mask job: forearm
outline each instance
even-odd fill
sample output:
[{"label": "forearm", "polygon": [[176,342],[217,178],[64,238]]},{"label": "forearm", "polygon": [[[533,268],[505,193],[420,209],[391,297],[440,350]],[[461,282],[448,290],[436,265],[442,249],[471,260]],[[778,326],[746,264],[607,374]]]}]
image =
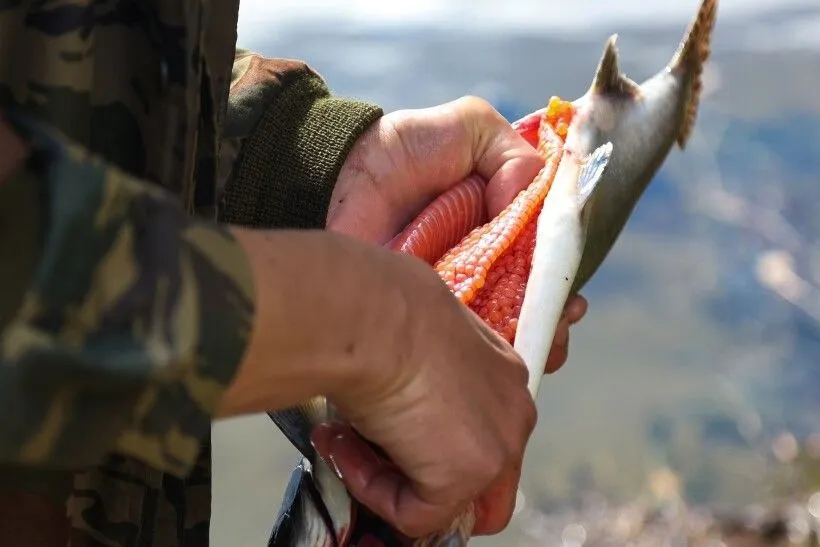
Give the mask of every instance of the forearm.
[{"label": "forearm", "polygon": [[319,230],[283,230],[263,231],[234,228],[233,232],[250,258],[257,284],[256,291],[260,305],[247,353],[236,379],[223,399],[218,415],[224,417],[286,408],[317,395],[330,395],[343,391],[348,394],[362,388],[383,363],[376,362],[373,356],[382,355],[377,346],[402,332],[405,316],[402,295],[394,284],[396,270],[426,266],[420,262],[341,235]]},{"label": "forearm", "polygon": [[[174,196],[103,163],[31,121],[12,116],[1,127],[2,150],[29,149],[29,161],[4,161],[0,186],[6,225],[38,229],[42,237],[29,239],[23,249],[12,244],[17,230],[0,230],[0,263],[15,265],[6,269],[17,282],[0,285],[0,301],[19,300],[0,327],[0,389],[6,417],[0,427],[0,460],[17,464],[56,467],[92,466],[111,451],[132,456],[164,471],[183,476],[196,459],[200,440],[209,432],[211,418],[245,351],[253,317],[253,284],[246,255],[229,232],[212,223],[192,222]],[[16,264],[20,256],[30,257],[31,269],[21,276]]]}]

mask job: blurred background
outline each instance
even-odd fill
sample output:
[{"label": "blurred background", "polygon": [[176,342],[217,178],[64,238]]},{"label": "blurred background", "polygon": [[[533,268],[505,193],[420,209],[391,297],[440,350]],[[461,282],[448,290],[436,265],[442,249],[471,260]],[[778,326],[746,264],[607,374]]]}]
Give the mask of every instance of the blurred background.
[{"label": "blurred background", "polygon": [[[527,455],[518,513],[503,535],[473,541],[477,546],[608,545],[687,545],[693,537],[722,536],[713,546],[810,544],[820,506],[820,438],[820,54],[820,3],[816,0],[722,0],[696,133],[685,151],[674,150],[639,204],[618,243],[584,293],[591,303],[587,318],[573,330],[568,366],[546,380],[539,399],[540,421]],[[620,0],[574,0],[567,4],[537,0],[430,0],[396,1],[242,0],[239,44],[267,55],[304,59],[323,75],[335,93],[374,101],[388,110],[429,106],[474,93],[491,101],[511,121],[544,105],[552,94],[573,100],[587,89],[607,36],[618,32],[623,70],[639,82],[666,65],[697,8],[699,0]],[[265,416],[217,423],[214,433],[215,460],[213,540],[215,547],[264,547],[297,454]]]}]

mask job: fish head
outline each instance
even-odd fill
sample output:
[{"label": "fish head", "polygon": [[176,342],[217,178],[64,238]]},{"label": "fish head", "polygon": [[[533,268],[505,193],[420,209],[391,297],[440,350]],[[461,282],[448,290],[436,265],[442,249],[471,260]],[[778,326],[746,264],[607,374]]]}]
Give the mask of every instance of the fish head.
[{"label": "fish head", "polygon": [[702,0],[699,11],[667,66],[639,85],[621,72],[615,34],[608,39],[591,85],[585,94],[573,102],[575,113],[572,124],[573,146],[581,154],[586,155],[607,142],[614,143],[614,150],[601,180],[586,206],[587,235],[581,262],[572,292],[579,291],[598,269],[617,239],[640,198],[674,146],[684,148],[695,124],[700,100],[703,68],[709,56],[711,37],[715,21],[718,0]]}]

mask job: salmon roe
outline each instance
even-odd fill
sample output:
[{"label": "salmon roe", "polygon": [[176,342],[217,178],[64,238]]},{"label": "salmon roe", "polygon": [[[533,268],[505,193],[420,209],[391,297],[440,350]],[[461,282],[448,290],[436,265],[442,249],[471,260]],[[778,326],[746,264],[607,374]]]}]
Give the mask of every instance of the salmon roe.
[{"label": "salmon roe", "polygon": [[453,293],[510,343],[514,340],[519,314],[531,268],[535,242],[537,219],[557,170],[563,144],[574,113],[572,103],[552,96],[542,117],[538,139],[538,150],[546,164],[530,185],[519,193],[509,206],[489,222],[476,228],[437,262],[434,267]]},{"label": "salmon roe", "polygon": [[563,100],[556,96],[550,97],[544,116],[546,121],[555,131],[562,141],[566,139],[570,123],[575,112],[571,102]]}]

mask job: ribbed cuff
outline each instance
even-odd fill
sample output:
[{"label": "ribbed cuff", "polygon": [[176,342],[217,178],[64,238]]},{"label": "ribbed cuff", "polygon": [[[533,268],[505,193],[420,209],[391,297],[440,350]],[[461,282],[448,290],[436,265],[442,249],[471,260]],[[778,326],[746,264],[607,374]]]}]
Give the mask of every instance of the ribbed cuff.
[{"label": "ribbed cuff", "polygon": [[220,220],[237,225],[272,228],[324,228],[331,195],[338,175],[350,150],[360,135],[382,115],[382,108],[364,102],[330,96],[322,80],[314,73],[304,72],[288,83],[264,113],[257,127],[243,143],[243,148],[231,181],[225,189]]}]

